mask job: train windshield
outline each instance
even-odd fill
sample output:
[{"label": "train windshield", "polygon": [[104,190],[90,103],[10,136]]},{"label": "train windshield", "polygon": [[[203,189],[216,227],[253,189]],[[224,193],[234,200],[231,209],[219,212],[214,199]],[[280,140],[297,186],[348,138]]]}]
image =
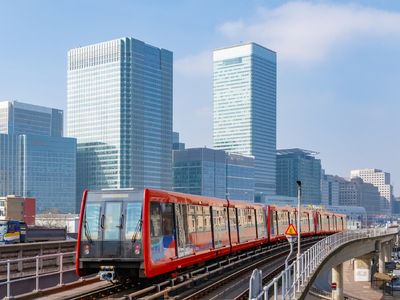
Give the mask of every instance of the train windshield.
[{"label": "train windshield", "polygon": [[90,242],[95,241],[119,241],[124,240],[128,241],[141,239],[141,219],[143,196],[143,192],[117,192],[88,192],[82,227],[82,239]]}]

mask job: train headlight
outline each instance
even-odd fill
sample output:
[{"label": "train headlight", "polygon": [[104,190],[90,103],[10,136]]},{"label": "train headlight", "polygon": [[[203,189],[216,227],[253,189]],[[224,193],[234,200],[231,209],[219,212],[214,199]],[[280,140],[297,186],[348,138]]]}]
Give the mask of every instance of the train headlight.
[{"label": "train headlight", "polygon": [[85,244],[87,245],[84,245],[84,247],[83,251],[85,255],[88,255],[90,252],[90,248],[89,244]]},{"label": "train headlight", "polygon": [[137,255],[141,254],[140,253],[140,245],[139,244],[135,244],[134,249],[134,253]]}]

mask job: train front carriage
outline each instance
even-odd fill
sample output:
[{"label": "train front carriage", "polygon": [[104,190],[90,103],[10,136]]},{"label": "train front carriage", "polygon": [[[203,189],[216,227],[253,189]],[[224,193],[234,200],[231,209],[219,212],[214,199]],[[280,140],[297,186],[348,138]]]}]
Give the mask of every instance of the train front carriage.
[{"label": "train front carriage", "polygon": [[142,233],[141,235],[142,219],[143,191],[123,190],[116,191],[88,191],[84,192],[81,208],[80,221],[80,228],[78,233],[76,263],[77,273],[83,275],[99,272],[102,278],[108,280],[113,280],[125,278],[138,278],[143,260]]}]

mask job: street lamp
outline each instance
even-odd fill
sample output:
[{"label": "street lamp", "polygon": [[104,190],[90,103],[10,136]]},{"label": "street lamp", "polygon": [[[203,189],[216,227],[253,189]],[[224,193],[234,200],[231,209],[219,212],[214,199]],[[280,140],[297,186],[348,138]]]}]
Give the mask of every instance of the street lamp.
[{"label": "street lamp", "polygon": [[298,239],[297,259],[299,260],[301,253],[300,244],[301,246],[300,239],[300,234],[301,230],[300,226],[301,212],[301,181],[299,180],[296,181],[297,185],[297,200],[298,210],[297,227],[297,231]]}]

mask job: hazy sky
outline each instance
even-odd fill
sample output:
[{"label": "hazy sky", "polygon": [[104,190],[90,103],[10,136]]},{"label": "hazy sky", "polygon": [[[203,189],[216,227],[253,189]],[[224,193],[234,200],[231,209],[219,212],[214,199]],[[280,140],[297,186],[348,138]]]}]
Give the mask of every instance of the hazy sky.
[{"label": "hazy sky", "polygon": [[277,141],[278,148],[302,148],[317,151],[327,173],[348,177],[352,168],[379,168],[391,173],[396,195],[400,195],[399,121],[400,103],[400,1],[303,1],[299,2],[246,0],[174,1],[66,0],[32,1],[0,0],[0,100],[18,100],[29,103],[66,109],[66,66],[68,49],[89,44],[126,36],[137,38],[155,46],[174,51],[174,130],[180,132],[182,141],[190,147],[205,146],[212,147],[212,49],[242,42],[253,41],[278,52]]}]

